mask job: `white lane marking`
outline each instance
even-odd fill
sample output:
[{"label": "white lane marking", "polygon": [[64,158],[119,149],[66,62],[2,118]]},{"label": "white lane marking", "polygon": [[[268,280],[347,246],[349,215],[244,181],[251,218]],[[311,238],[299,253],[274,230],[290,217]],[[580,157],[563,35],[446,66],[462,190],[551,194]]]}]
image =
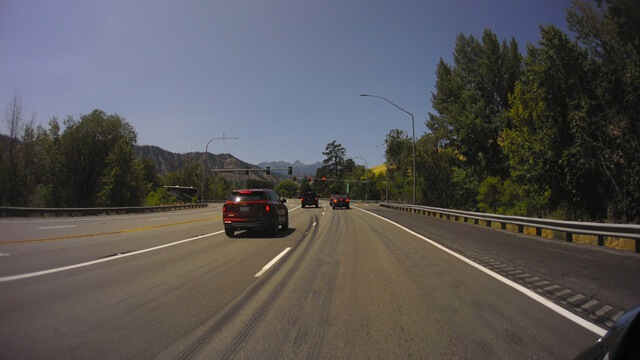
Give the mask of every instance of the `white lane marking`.
[{"label": "white lane marking", "polygon": [[0,257],[10,256],[10,254],[8,253],[0,253]]},{"label": "white lane marking", "polygon": [[40,276],[64,271],[88,266],[119,259],[126,257],[144,253],[153,251],[169,247],[215,235],[223,233],[224,229],[216,232],[198,236],[163,245],[127,253],[112,257],[104,258],[92,261],[46,270],[18,275],[0,277],[0,282],[5,282]]},{"label": "white lane marking", "polygon": [[[34,219],[24,220],[10,220],[0,219],[0,223],[7,223],[11,224],[16,223],[48,223],[75,222],[98,221],[118,219],[126,218],[128,219],[142,217],[148,217],[157,216],[159,213],[150,213],[146,214],[139,214],[117,215],[97,216],[95,217],[91,216],[87,216],[83,218],[77,217],[71,218],[49,219],[38,220]],[[179,215],[188,213],[199,212],[211,209],[186,209],[174,212]]]},{"label": "white lane marking", "polygon": [[286,254],[291,248],[292,247],[288,247],[285,249],[262,268],[259,272],[254,275],[254,277],[259,277],[262,275]]},{"label": "white lane marking", "polygon": [[74,227],[77,225],[62,225],[60,226],[56,226],[42,227],[38,227],[38,229],[51,229],[68,228]]},{"label": "white lane marking", "polygon": [[569,320],[602,337],[608,331],[568,311],[547,299],[524,287],[474,262],[423,236],[397,223],[364,209],[356,208],[357,209],[386,221],[415,236],[425,241],[472,266],[481,271],[522,293],[527,296]]},{"label": "white lane marking", "polygon": [[170,217],[163,217],[159,218],[155,218],[149,219],[149,221],[153,221],[162,220],[168,219]]}]

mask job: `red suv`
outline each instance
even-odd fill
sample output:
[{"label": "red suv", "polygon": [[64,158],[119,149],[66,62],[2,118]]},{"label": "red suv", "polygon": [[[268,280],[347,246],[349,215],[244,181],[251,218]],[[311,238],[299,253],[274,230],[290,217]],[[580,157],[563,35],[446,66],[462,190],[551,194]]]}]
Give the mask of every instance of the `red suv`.
[{"label": "red suv", "polygon": [[280,198],[276,192],[270,189],[247,189],[243,190],[233,190],[223,207],[223,221],[226,235],[230,237],[234,237],[235,231],[242,230],[256,229],[267,230],[273,235],[277,235],[280,225],[284,230],[289,228],[288,208],[284,205],[286,199]]}]

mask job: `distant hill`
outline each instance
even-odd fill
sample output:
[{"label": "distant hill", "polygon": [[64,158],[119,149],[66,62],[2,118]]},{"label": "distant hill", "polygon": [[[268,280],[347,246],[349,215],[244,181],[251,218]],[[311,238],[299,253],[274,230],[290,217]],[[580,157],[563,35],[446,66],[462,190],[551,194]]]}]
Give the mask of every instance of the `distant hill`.
[{"label": "distant hill", "polygon": [[291,166],[293,169],[293,175],[298,176],[315,176],[317,169],[323,165],[322,162],[317,162],[314,164],[305,164],[299,161],[296,161],[293,163],[282,161],[274,161],[270,162],[262,162],[257,165],[262,168],[270,167],[276,169],[276,168],[285,169]]},{"label": "distant hill", "polygon": [[[192,152],[184,154],[173,153],[156,146],[143,145],[134,147],[136,154],[143,157],[149,157],[155,161],[158,173],[163,175],[177,171],[188,162],[193,161],[202,161],[203,152]],[[208,170],[215,169],[257,169],[262,167],[243,162],[229,153],[218,154],[208,153],[206,167]],[[243,172],[223,172],[219,173],[229,180],[238,183],[244,183],[247,177]],[[264,172],[249,172],[249,178],[263,180],[275,183],[277,182],[277,178]]]}]

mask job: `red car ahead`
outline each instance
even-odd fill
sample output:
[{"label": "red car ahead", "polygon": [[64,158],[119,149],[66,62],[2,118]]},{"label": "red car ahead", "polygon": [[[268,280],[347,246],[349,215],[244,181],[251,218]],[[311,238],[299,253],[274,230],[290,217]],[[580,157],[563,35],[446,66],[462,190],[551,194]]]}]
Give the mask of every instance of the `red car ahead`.
[{"label": "red car ahead", "polygon": [[343,195],[335,195],[331,198],[330,202],[333,209],[335,209],[338,207],[344,207],[347,209],[351,208],[350,207],[349,200],[347,196]]},{"label": "red car ahead", "polygon": [[280,227],[284,230],[289,228],[288,208],[284,205],[286,199],[280,198],[276,192],[270,189],[244,189],[242,190],[235,190],[231,193],[223,207],[223,221],[226,235],[230,237],[234,237],[235,231],[256,229],[263,230],[268,230],[273,236],[277,235]]}]

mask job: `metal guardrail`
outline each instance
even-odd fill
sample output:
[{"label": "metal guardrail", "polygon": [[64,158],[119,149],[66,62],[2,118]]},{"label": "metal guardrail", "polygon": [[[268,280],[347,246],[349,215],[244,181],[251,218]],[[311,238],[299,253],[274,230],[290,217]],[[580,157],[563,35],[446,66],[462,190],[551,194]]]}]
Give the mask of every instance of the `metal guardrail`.
[{"label": "metal guardrail", "polygon": [[114,207],[92,208],[38,208],[16,207],[0,207],[0,217],[27,217],[52,215],[59,216],[67,215],[68,216],[81,216],[107,214],[147,213],[154,212],[173,211],[178,210],[208,207],[207,203],[201,204],[171,205],[162,206],[144,207]]},{"label": "metal guardrail", "polygon": [[518,233],[523,233],[525,227],[535,228],[536,236],[542,236],[542,229],[559,231],[565,233],[565,241],[572,242],[574,234],[597,236],[597,242],[598,246],[605,246],[605,237],[621,238],[635,240],[635,252],[640,254],[640,225],[626,224],[615,224],[586,222],[566,221],[523,217],[480,213],[432,207],[402,204],[381,202],[380,206],[402,211],[415,213],[430,216],[444,218],[445,215],[450,220],[452,216],[457,222],[461,217],[466,224],[471,218],[477,226],[480,220],[485,222],[487,227],[491,227],[494,222],[499,223],[502,230],[506,230],[507,224],[518,225]]}]

